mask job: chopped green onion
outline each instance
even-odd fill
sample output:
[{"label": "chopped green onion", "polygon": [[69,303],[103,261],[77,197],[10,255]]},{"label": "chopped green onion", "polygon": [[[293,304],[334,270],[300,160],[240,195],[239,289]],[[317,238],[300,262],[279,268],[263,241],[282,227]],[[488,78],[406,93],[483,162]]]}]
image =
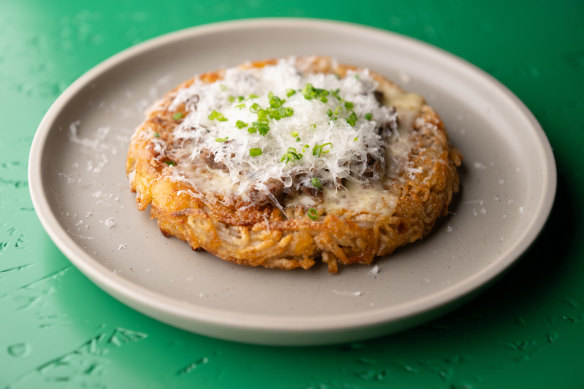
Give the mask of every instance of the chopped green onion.
[{"label": "chopped green onion", "polygon": [[184,113],[180,112],[175,112],[172,116],[173,120],[177,121],[183,118],[184,117]]},{"label": "chopped green onion", "polygon": [[286,92],[286,96],[289,97],[293,96],[296,92],[294,89],[288,89]]},{"label": "chopped green onion", "polygon": [[320,145],[316,144],[313,148],[313,155],[319,157],[321,157],[320,156],[322,152],[322,145]]},{"label": "chopped green onion", "polygon": [[176,163],[175,162],[170,160],[166,160],[165,163],[166,164],[170,166],[176,166]]},{"label": "chopped green onion", "polygon": [[263,154],[263,152],[261,148],[250,148],[249,151],[249,153],[251,157],[255,157]]},{"label": "chopped green onion", "polygon": [[320,154],[325,154],[329,152],[332,147],[332,143],[329,142],[321,145],[317,144],[313,147],[313,155],[319,157],[322,155]]},{"label": "chopped green onion", "polygon": [[236,98],[235,97],[230,95],[229,97],[228,95],[228,101],[232,103],[235,102]]},{"label": "chopped green onion", "polygon": [[369,121],[372,120],[373,115],[371,114],[373,113],[366,113],[364,116],[365,119]]},{"label": "chopped green onion", "polygon": [[244,122],[240,120],[237,120],[235,124],[235,126],[239,129],[240,129],[244,128],[248,126],[248,123]]},{"label": "chopped green onion", "polygon": [[276,120],[280,120],[281,118],[288,117],[292,116],[294,114],[294,110],[293,108],[280,106],[281,107],[275,108],[268,108],[268,113],[270,117]]},{"label": "chopped green onion", "polygon": [[258,121],[261,122],[268,123],[270,117],[269,112],[267,109],[259,108],[257,112]]},{"label": "chopped green onion", "polygon": [[259,97],[258,95],[254,94],[250,94],[249,97],[249,99],[254,99]]},{"label": "chopped green onion", "polygon": [[311,100],[316,98],[320,99],[324,104],[328,101],[327,96],[329,95],[329,91],[324,89],[314,88],[314,87],[311,83],[307,83],[302,91],[303,95],[307,100]]},{"label": "chopped green onion", "polygon": [[159,138],[160,136],[160,134],[156,132],[156,134],[155,132],[153,136],[156,138]]},{"label": "chopped green onion", "polygon": [[224,137],[226,138],[215,138],[216,143],[217,142],[219,142],[223,143],[227,141],[229,137]]},{"label": "chopped green onion", "polygon": [[347,110],[351,109],[355,106],[354,105],[352,102],[346,101],[345,101],[344,105]]},{"label": "chopped green onion", "polygon": [[[278,108],[282,106],[284,104],[285,100],[280,99],[279,97],[275,96],[272,93],[271,97],[269,94],[269,101],[270,107],[274,108]],[[271,95],[271,92],[270,93]]]},{"label": "chopped green onion", "polygon": [[239,104],[234,107],[241,109],[242,109],[246,107],[246,105],[242,103],[243,104]]},{"label": "chopped green onion", "polygon": [[220,85],[220,89],[223,91],[227,91],[227,87],[225,85],[221,84]]},{"label": "chopped green onion", "polygon": [[237,98],[238,102],[240,102],[244,100],[246,98],[243,96],[238,96]]},{"label": "chopped green onion", "polygon": [[263,136],[265,136],[269,131],[269,127],[267,123],[253,122],[254,126],[257,126],[258,130],[259,133]]},{"label": "chopped green onion", "polygon": [[320,181],[317,177],[313,177],[311,180],[311,184],[316,188],[320,190],[322,189],[322,185]]},{"label": "chopped green onion", "polygon": [[357,120],[357,116],[354,111],[351,111],[351,112],[348,118],[345,119],[349,125],[350,124],[353,128],[355,125]]},{"label": "chopped green onion", "polygon": [[332,118],[333,113],[334,112],[330,109],[328,109],[327,112],[326,112],[330,119],[331,116]]},{"label": "chopped green onion", "polygon": [[208,117],[209,120],[215,120],[215,119],[219,121],[228,121],[228,120],[222,113],[218,112],[215,110],[214,109]]},{"label": "chopped green onion", "polygon": [[250,107],[250,111],[253,113],[257,113],[260,108],[261,108],[259,104],[257,103],[253,103]]},{"label": "chopped green onion", "polygon": [[300,160],[303,156],[303,154],[302,153],[298,153],[296,149],[292,147],[289,147],[286,154],[283,155],[280,161],[280,162],[284,162],[288,163],[288,162],[296,160]]},{"label": "chopped green onion", "polygon": [[314,122],[312,125],[311,123],[311,128],[314,129],[316,129],[316,125]]},{"label": "chopped green onion", "polygon": [[304,97],[308,100],[309,100],[313,99],[316,95],[315,89],[311,83],[307,83],[302,91]]},{"label": "chopped green onion", "polygon": [[299,135],[300,134],[296,131],[294,131],[290,133],[293,137],[298,137]]},{"label": "chopped green onion", "polygon": [[358,139],[358,136],[357,135],[354,139],[355,143]]},{"label": "chopped green onion", "polygon": [[256,121],[251,124],[253,125],[248,128],[248,132],[251,133],[259,132],[262,136],[265,136],[269,131],[269,127],[267,123],[263,122]]},{"label": "chopped green onion", "polygon": [[307,216],[311,219],[313,220],[317,220],[319,216],[318,211],[314,208],[309,208],[307,212]]},{"label": "chopped green onion", "polygon": [[360,80],[360,78],[359,74],[354,74],[354,78],[357,80]]},{"label": "chopped green onion", "polygon": [[340,101],[342,100],[340,96],[339,95],[340,89],[337,89],[333,91],[331,89],[331,93],[336,99]]}]

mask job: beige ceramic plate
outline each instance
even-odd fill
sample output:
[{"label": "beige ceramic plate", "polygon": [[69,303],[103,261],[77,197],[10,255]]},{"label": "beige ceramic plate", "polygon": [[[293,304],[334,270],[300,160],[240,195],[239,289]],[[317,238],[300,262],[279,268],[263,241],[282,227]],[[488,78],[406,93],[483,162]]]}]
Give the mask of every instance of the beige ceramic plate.
[{"label": "beige ceramic plate", "polygon": [[[78,268],[103,289],[136,310],[177,327],[220,338],[266,344],[321,344],[354,340],[386,334],[421,323],[449,310],[497,277],[515,261],[535,239],[551,210],[556,184],[555,165],[549,143],[534,117],[514,95],[487,74],[454,56],[414,40],[383,31],[337,22],[295,19],[266,19],[223,23],[190,29],[158,38],[124,51],[91,70],[64,92],[47,113],[39,127],[31,150],[29,170],[31,196],[41,221],[55,243]],[[125,177],[124,164],[129,138],[149,104],[180,82],[198,73],[241,63],[246,60],[309,54],[329,55],[343,62],[373,69],[411,90],[422,94],[441,115],[450,132],[453,143],[463,152],[462,193],[452,212],[427,239],[397,251],[393,256],[377,259],[378,273],[373,275],[371,267],[359,266],[343,268],[339,275],[328,274],[325,265],[312,270],[288,272],[241,267],[220,260],[208,254],[193,252],[183,241],[164,238],[146,212],[137,211]]]}]

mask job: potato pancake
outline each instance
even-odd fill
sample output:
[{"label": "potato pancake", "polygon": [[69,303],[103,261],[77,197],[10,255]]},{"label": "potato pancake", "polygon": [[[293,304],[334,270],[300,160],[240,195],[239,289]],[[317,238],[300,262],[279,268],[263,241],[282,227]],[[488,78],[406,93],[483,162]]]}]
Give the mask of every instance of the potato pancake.
[{"label": "potato pancake", "polygon": [[201,74],[181,84],[153,105],[131,139],[126,168],[131,189],[135,191],[138,210],[145,210],[149,206],[163,234],[184,240],[194,249],[203,249],[225,260],[244,265],[282,269],[311,268],[319,259],[326,263],[330,272],[337,272],[340,265],[371,264],[375,257],[390,254],[398,247],[422,238],[429,233],[439,217],[446,214],[454,193],[459,189],[458,167],[463,156],[449,143],[444,125],[438,115],[419,95],[407,92],[381,75],[367,69],[339,64],[331,58],[314,56],[250,62],[233,68]]}]

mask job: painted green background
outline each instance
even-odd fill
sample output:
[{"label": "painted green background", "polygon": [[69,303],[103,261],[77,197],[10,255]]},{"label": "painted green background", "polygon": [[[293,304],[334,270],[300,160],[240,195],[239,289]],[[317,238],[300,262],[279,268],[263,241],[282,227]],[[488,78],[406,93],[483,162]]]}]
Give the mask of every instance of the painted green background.
[{"label": "painted green background", "polygon": [[[379,388],[421,387],[442,388],[584,388],[584,180],[582,176],[584,149],[584,5],[582,1],[528,2],[486,2],[481,5],[465,1],[304,1],[136,1],[0,0],[0,291],[0,387],[19,388]],[[485,293],[454,312],[429,324],[395,335],[357,343],[323,347],[301,348],[266,347],[226,342],[183,332],[138,314],[107,295],[82,276],[51,242],[37,219],[28,194],[27,173],[28,150],[39,121],[56,97],[79,76],[106,58],[130,46],[167,32],[217,21],[268,16],[316,17],[349,21],[387,29],[431,43],[468,60],[496,77],[522,99],[541,123],[553,147],[558,168],[558,191],[554,211],[538,240],[517,265]]]}]

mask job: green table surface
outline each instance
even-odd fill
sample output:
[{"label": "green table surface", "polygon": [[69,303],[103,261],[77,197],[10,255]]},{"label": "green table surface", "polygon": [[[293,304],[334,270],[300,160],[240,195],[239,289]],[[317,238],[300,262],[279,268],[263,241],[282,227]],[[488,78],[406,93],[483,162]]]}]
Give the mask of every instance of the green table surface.
[{"label": "green table surface", "polygon": [[[435,388],[584,388],[584,206],[584,181],[582,172],[584,148],[584,3],[580,1],[531,2],[491,1],[481,5],[459,0],[437,1],[325,1],[303,0],[282,2],[262,0],[230,1],[138,1],[0,0],[0,209],[0,387],[15,388],[371,388],[428,387]],[[35,214],[28,191],[27,162],[30,145],[41,118],[59,94],[79,76],[108,57],[135,44],[168,32],[217,21],[272,16],[327,18],[373,26],[413,37],[444,49],[475,64],[501,81],[529,107],[545,130],[555,153],[558,173],[558,189],[553,212],[541,235],[517,264],[486,292],[444,317],[405,332],[356,343],[315,347],[268,347],[222,341],[179,330],[139,314],[103,292],[78,271],[50,240]]]}]

